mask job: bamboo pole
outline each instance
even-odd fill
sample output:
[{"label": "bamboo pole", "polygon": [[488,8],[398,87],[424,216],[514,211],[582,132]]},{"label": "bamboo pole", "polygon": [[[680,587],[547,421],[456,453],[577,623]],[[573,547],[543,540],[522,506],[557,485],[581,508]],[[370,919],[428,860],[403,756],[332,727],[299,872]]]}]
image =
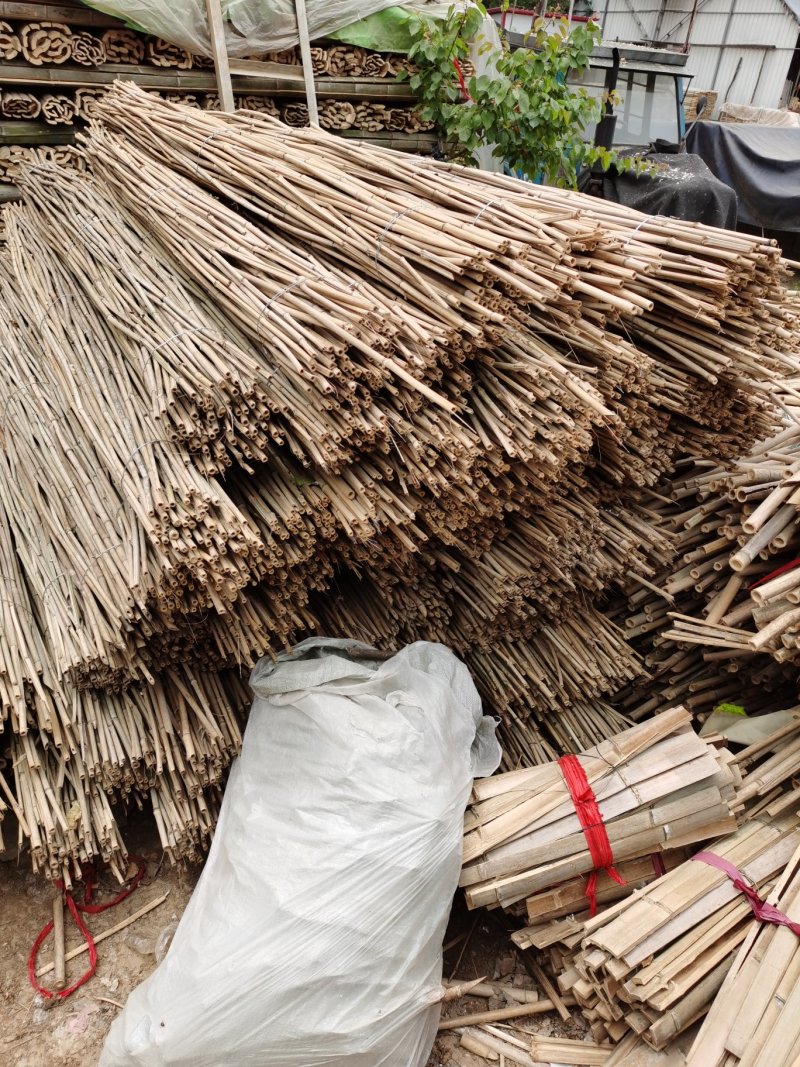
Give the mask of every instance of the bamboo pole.
[{"label": "bamboo pole", "polygon": [[58,990],[64,989],[66,985],[64,929],[64,904],[62,895],[59,891],[54,897],[53,902],[54,971],[54,987]]}]

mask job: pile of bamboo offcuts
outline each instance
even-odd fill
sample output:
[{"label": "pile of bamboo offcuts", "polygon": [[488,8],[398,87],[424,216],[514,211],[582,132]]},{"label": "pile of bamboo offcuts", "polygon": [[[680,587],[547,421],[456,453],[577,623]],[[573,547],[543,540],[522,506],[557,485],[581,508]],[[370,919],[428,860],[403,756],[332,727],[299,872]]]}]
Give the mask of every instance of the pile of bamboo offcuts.
[{"label": "pile of bamboo offcuts", "polygon": [[[41,865],[56,873],[74,855],[113,853],[118,846],[106,809],[81,813],[78,836],[68,833],[81,782],[113,801],[152,805],[166,844],[178,855],[202,843],[213,820],[216,786],[237,744],[242,681],[234,672],[314,631],[364,638],[387,648],[415,639],[443,640],[465,655],[489,704],[503,714],[508,765],[540,763],[566,748],[579,752],[627,725],[605,698],[645,672],[623,629],[598,611],[596,600],[621,581],[651,582],[671,558],[672,543],[637,496],[689,449],[720,458],[772,431],[777,415],[769,395],[797,346],[797,326],[782,297],[783,271],[777,247],[763,239],[645,217],[579,196],[357,145],[317,130],[292,130],[266,114],[229,115],[181,106],[121,83],[101,100],[82,150],[86,173],[44,160],[20,171],[24,202],[5,209],[6,239],[0,262],[1,501],[24,595],[7,605],[9,632],[26,634],[22,648],[46,648],[46,663],[24,656],[3,706],[13,744],[24,746],[6,786],[28,837],[39,831]],[[62,694],[41,712],[51,685]],[[697,766],[723,761],[708,751]]]},{"label": "pile of bamboo offcuts", "polygon": [[[796,486],[800,467],[800,425],[793,419],[778,434],[758,443],[745,457],[722,466],[699,460],[687,462],[666,489],[670,496],[654,503],[655,521],[676,541],[676,559],[647,586],[629,587],[625,601],[617,604],[612,616],[620,619],[628,636],[642,653],[648,670],[661,682],[650,696],[636,683],[621,694],[620,706],[644,714],[671,700],[680,700],[701,716],[724,702],[744,708],[747,713],[773,710],[795,700],[800,654],[800,574],[797,557],[800,550],[800,492]],[[778,401],[786,411],[792,395],[786,382]]]}]

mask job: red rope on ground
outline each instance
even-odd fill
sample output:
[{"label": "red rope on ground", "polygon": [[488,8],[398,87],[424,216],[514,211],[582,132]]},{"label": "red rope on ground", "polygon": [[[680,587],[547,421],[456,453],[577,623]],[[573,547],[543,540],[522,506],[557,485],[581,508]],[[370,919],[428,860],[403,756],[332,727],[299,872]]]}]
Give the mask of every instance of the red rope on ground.
[{"label": "red rope on ground", "polygon": [[34,989],[43,996],[49,999],[63,999],[69,996],[88,981],[94,975],[97,964],[97,952],[95,943],[87,927],[81,918],[80,913],[97,914],[115,906],[128,897],[139,885],[146,870],[146,860],[137,856],[128,856],[129,860],[137,862],[137,871],[127,888],[120,891],[113,899],[102,904],[92,904],[97,872],[95,865],[87,864],[81,866],[82,875],[85,881],[84,902],[80,904],[75,901],[71,892],[66,891],[62,880],[56,880],[55,887],[64,893],[65,902],[88,947],[89,965],[86,971],[74,984],[63,990],[51,990],[39,985],[36,975],[36,965],[39,952],[44,942],[55,926],[52,919],[44,926],[37,936],[30,951],[27,966],[29,980]]},{"label": "red rope on ground", "polygon": [[77,906],[79,911],[91,914],[98,914],[117,905],[129,896],[139,885],[146,871],[146,861],[141,857],[131,855],[127,858],[137,864],[137,872],[131,880],[127,888],[123,889],[110,901],[96,905],[91,903],[97,882],[96,877],[96,867],[92,865],[82,865],[82,874],[85,883],[84,898],[84,903]]},{"label": "red rope on ground", "polygon": [[597,914],[597,881],[599,872],[604,871],[621,886],[626,884],[615,868],[613,853],[597,800],[578,757],[571,755],[560,757],[558,762],[568,788],[587,842],[594,867],[588,878],[585,894],[589,902],[591,918]]},{"label": "red rope on ground", "polygon": [[754,888],[746,883],[742,874],[733,864],[714,853],[706,851],[702,851],[693,856],[692,860],[705,863],[723,872],[732,882],[735,888],[745,896],[756,919],[760,921],[788,927],[796,936],[800,937],[800,923],[794,921],[788,916],[773,905],[768,903],[762,899]]}]

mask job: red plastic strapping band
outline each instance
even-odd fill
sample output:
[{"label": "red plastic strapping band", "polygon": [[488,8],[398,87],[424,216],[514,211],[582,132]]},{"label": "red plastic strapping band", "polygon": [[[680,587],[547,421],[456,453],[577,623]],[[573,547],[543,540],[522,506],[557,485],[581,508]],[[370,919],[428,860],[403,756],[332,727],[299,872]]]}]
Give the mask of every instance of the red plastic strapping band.
[{"label": "red plastic strapping band", "polygon": [[656,878],[662,877],[666,874],[666,870],[661,853],[652,853],[650,858]]},{"label": "red plastic strapping band", "polygon": [[711,852],[703,851],[692,857],[693,860],[703,862],[722,871],[732,882],[735,888],[745,896],[756,918],[760,921],[788,927],[796,936],[800,937],[800,923],[792,921],[787,915],[761,898],[754,888],[746,883],[742,874],[733,864],[721,857]]},{"label": "red plastic strapping band", "polygon": [[[94,940],[80,916],[80,912],[98,914],[118,904],[125,899],[137,888],[143,877],[146,869],[146,861],[140,857],[130,855],[128,859],[137,862],[137,871],[127,888],[122,890],[111,901],[95,905],[91,903],[96,882],[94,865],[82,865],[82,875],[85,881],[84,900],[82,904],[77,904],[70,892],[64,892],[66,904],[88,947],[89,966],[82,976],[72,985],[63,990],[49,990],[38,983],[36,975],[36,964],[39,952],[44,942],[53,929],[54,923],[52,918],[40,931],[32,946],[28,960],[27,967],[30,983],[37,992],[49,999],[63,999],[71,995],[94,975],[97,963],[97,953]],[[64,883],[59,880],[55,882],[56,888],[64,891]]]},{"label": "red plastic strapping band", "polygon": [[457,75],[462,93],[466,99],[471,102],[474,102],[468,89],[461,65],[458,59],[454,57],[452,61],[454,67]]},{"label": "red plastic strapping band", "polygon": [[571,755],[560,757],[558,762],[568,788],[587,842],[594,867],[588,878],[585,894],[589,901],[590,916],[595,917],[597,910],[597,881],[599,872],[604,871],[621,886],[626,884],[613,865],[614,861],[612,849],[597,800],[578,757]]},{"label": "red plastic strapping band", "polygon": [[748,591],[752,590],[785,573],[787,573],[800,565],[800,558],[797,558],[779,567],[748,586]]}]

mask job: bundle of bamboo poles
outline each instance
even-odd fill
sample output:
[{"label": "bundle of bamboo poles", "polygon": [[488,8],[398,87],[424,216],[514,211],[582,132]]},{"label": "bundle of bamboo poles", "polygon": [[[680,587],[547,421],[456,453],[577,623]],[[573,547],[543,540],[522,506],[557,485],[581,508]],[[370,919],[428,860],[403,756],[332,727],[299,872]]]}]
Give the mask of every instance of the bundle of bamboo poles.
[{"label": "bundle of bamboo poles", "polygon": [[103,858],[122,876],[126,851],[111,806],[110,796],[133,796],[140,807],[148,792],[164,849],[175,858],[195,857],[209,841],[218,804],[214,796],[228,763],[239,747],[241,713],[248,701],[246,686],[235,672],[202,674],[181,668],[164,673],[153,685],[140,685],[119,693],[77,692],[60,677],[52,659],[48,627],[42,613],[42,603],[29,588],[11,537],[8,516],[0,510],[0,565],[2,572],[0,651],[0,728],[10,727],[10,785],[0,772],[0,812],[9,807],[17,817],[20,831],[28,838],[33,866],[54,878],[70,877],[70,860]]},{"label": "bundle of bamboo poles", "polygon": [[[736,788],[740,778],[728,752],[710,745],[691,730],[691,716],[682,708],[673,709],[604,741],[576,757],[597,800],[613,858],[608,864],[609,875],[616,863],[683,846],[735,828]],[[596,867],[564,769],[555,761],[533,769],[508,772],[475,784],[472,803],[465,819],[464,862],[461,880],[469,907],[523,905],[529,897],[582,875],[591,876]]]},{"label": "bundle of bamboo poles", "polygon": [[[592,1026],[596,1039],[603,1033],[618,1041],[631,1029],[655,1048],[661,1049],[709,1010],[735,960],[737,948],[764,929],[754,917],[751,901],[716,862],[729,865],[762,900],[768,897],[800,845],[800,819],[796,813],[799,796],[795,790],[747,820],[739,830],[710,844],[707,849],[585,923],[581,946],[558,981],[562,989],[572,992]],[[693,1061],[704,1066],[717,1060],[702,1058]]]},{"label": "bundle of bamboo poles", "polygon": [[687,1058],[690,1067],[794,1067],[800,1052],[800,1016],[797,978],[800,969],[800,849],[796,849],[767,899],[795,928],[786,925],[752,924],[730,968]]},{"label": "bundle of bamboo poles", "polygon": [[[214,789],[238,742],[227,716],[216,732],[201,716],[216,672],[251,663],[310,632],[345,633],[388,647],[420,638],[448,642],[466,657],[488,702],[503,714],[508,766],[546,762],[566,747],[579,752],[629,725],[606,701],[610,691],[641,680],[647,670],[620,627],[601,614],[595,601],[632,575],[647,589],[670,560],[674,543],[636,493],[655,484],[685,446],[718,457],[770,431],[778,417],[766,394],[786,368],[797,322],[781,297],[780,253],[770,243],[661,219],[657,227],[620,207],[350,144],[318,130],[290,130],[267,115],[190,109],[121,84],[91,105],[95,116],[81,154],[86,175],[41,161],[19,173],[24,203],[6,209],[7,233],[0,264],[3,409],[0,490],[8,531],[56,685],[69,694],[48,718],[39,715],[30,687],[13,721],[14,745],[30,723],[26,763],[42,786],[7,785],[31,831],[53,847],[40,861],[52,871],[77,849],[117,849],[100,808],[92,839],[59,838],[58,804],[75,804],[65,770],[82,724],[87,780],[128,804],[147,795],[176,854],[200,845],[213,818]],[[193,693],[178,730],[162,707]],[[697,767],[725,763],[704,745]]]}]

